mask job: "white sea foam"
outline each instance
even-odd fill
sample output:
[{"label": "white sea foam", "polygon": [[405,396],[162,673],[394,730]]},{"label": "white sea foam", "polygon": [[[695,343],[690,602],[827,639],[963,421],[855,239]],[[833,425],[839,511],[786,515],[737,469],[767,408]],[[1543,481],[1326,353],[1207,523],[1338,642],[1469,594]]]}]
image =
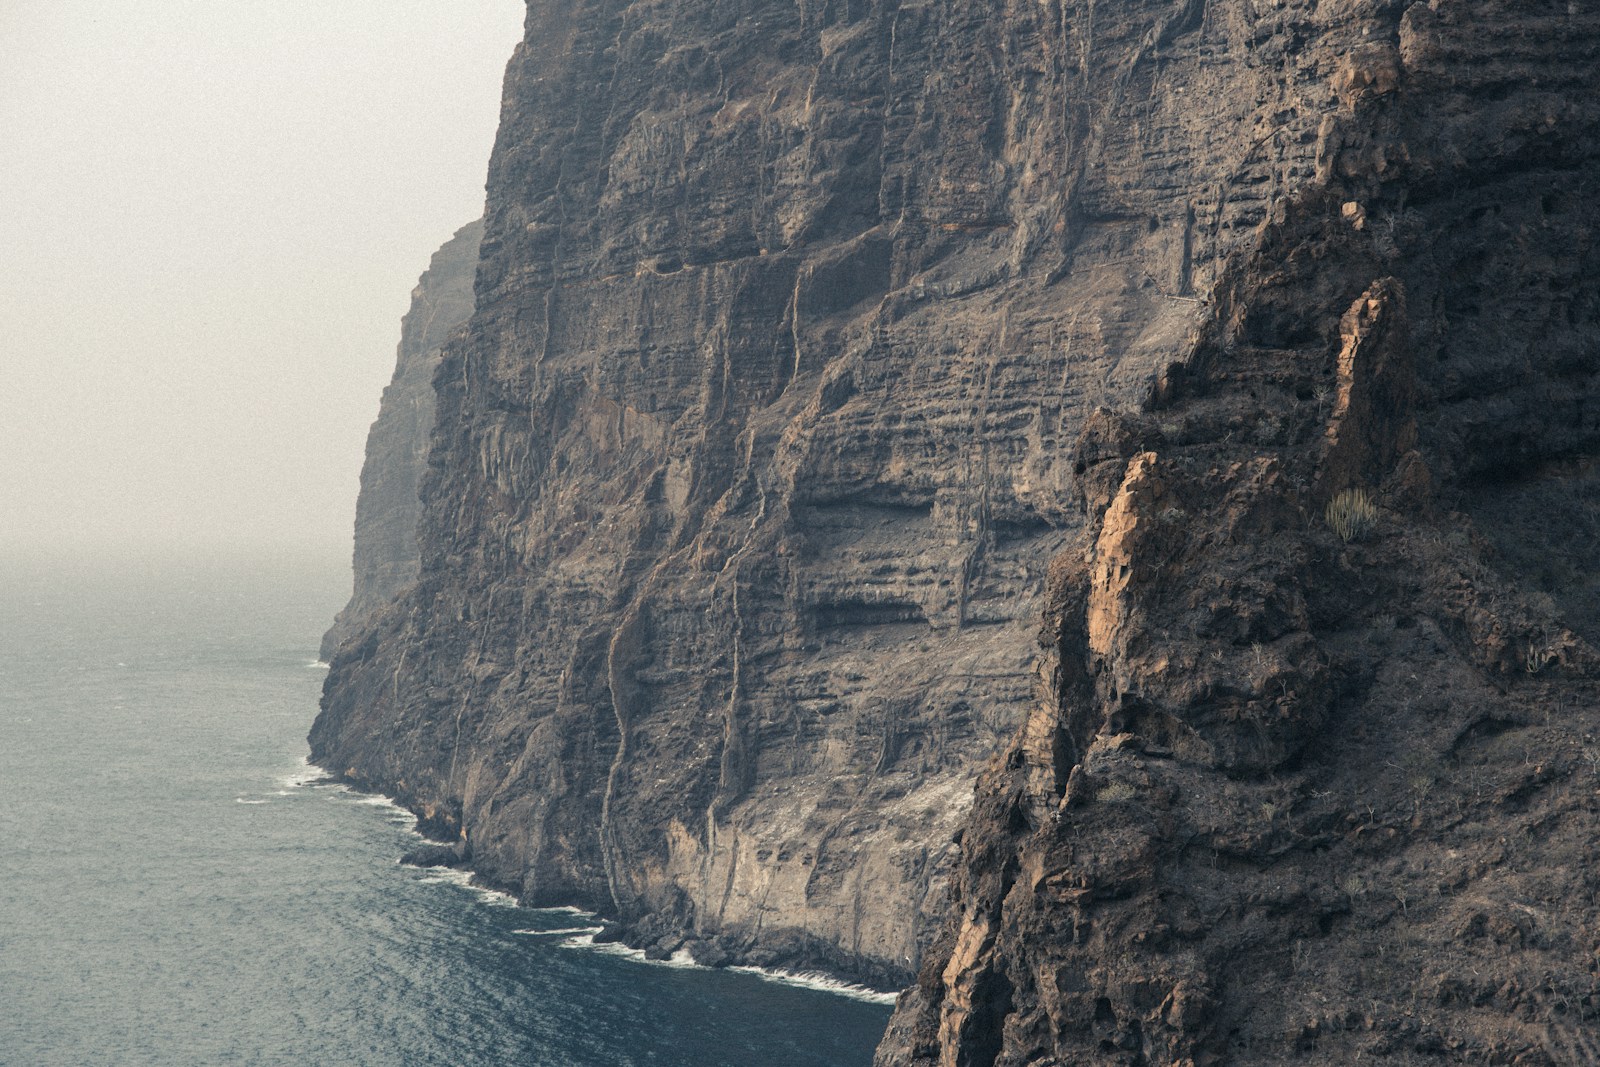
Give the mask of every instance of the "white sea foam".
[{"label": "white sea foam", "polygon": [[311,784],[328,785],[338,792],[346,794],[356,804],[380,809],[388,821],[397,825],[404,825],[410,833],[419,838],[428,840],[417,827],[417,816],[388,795],[362,792],[343,784],[325,780],[312,782]]},{"label": "white sea foam", "polygon": [[417,821],[416,816],[407,810],[397,805],[386,806],[370,804],[364,806],[379,808],[386,822],[404,829],[413,836],[426,841],[430,841],[417,828]]},{"label": "white sea foam", "polygon": [[256,799],[241,797],[236,797],[235,802],[240,804],[251,805],[259,805],[271,802],[266,799]]},{"label": "white sea foam", "polygon": [[650,965],[678,969],[710,969],[695,963],[686,950],[681,949],[665,959],[650,959],[643,950],[632,948],[619,942],[595,943],[593,932],[569,938],[562,943],[562,947],[583,948],[601,954],[615,956]]},{"label": "white sea foam", "polygon": [[429,867],[424,869],[424,875],[416,880],[423,884],[452,884],[471,891],[477,895],[482,903],[498,907],[516,907],[516,897],[504,892],[473,883],[471,872],[457,868],[441,867]]},{"label": "white sea foam", "polygon": [[[822,972],[793,972],[749,966],[733,966],[729,970],[752,975],[767,981],[851,998],[872,1003],[893,1005],[899,996],[893,992],[882,992],[843,980]],[[563,941],[563,947],[582,948],[643,963],[679,969],[712,969],[695,963],[687,948],[680,948],[665,960],[649,960],[643,950],[631,948],[619,942],[595,943],[593,932],[586,932]]]},{"label": "white sea foam", "polygon": [[327,669],[331,666],[329,663],[318,659],[305,664],[308,669]]},{"label": "white sea foam", "polygon": [[595,931],[571,937],[561,943],[563,948],[586,949],[600,954],[622,957],[639,963],[659,964],[665,961],[649,960],[644,951],[632,948],[620,942],[595,943]]},{"label": "white sea foam", "polygon": [[465,888],[469,886],[470,872],[448,867],[436,866],[425,868],[422,876],[416,880],[423,884],[454,884]]},{"label": "white sea foam", "polygon": [[511,933],[520,935],[541,936],[566,936],[586,934],[591,936],[601,931],[603,927],[566,927],[553,929],[541,929],[529,928],[512,930]]},{"label": "white sea foam", "polygon": [[306,757],[302,757],[299,762],[299,769],[288,775],[279,778],[278,782],[283,788],[291,790],[316,785],[341,785],[334,782],[325,770],[310,763]]},{"label": "white sea foam", "polygon": [[746,966],[735,966],[728,969],[744,973],[750,973],[772,982],[832,993],[870,1002],[891,1005],[897,1001],[898,993],[877,991],[867,987],[847,982],[821,972],[795,972]]},{"label": "white sea foam", "polygon": [[[728,970],[749,974],[770,982],[824,992],[873,1003],[893,1005],[899,993],[878,991],[865,986],[848,982],[823,972],[794,972],[750,966],[731,966]],[[600,930],[584,928],[562,942],[562,947],[584,949],[659,966],[686,968],[713,969],[694,962],[687,948],[679,948],[668,959],[650,960],[643,951],[618,942],[595,943],[595,936]],[[514,933],[554,934],[562,931],[518,930]]]},{"label": "white sea foam", "polygon": [[498,890],[477,885],[470,885],[469,888],[479,895],[480,900],[487,905],[497,907],[517,907],[517,901],[514,895]]}]

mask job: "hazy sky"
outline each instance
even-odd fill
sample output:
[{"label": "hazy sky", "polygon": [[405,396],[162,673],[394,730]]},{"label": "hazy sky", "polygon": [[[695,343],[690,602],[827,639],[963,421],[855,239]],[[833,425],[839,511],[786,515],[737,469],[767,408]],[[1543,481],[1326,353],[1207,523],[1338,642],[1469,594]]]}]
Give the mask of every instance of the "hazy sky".
[{"label": "hazy sky", "polygon": [[432,250],[480,212],[505,63],[521,33],[521,0],[0,0],[0,548],[39,542],[310,545],[347,553],[364,438],[393,365],[401,314]]}]

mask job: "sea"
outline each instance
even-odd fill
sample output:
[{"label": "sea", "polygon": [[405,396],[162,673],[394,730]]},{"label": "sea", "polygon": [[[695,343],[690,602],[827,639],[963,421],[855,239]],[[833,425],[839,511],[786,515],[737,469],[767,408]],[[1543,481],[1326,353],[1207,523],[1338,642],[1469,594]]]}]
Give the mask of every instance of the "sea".
[{"label": "sea", "polygon": [[867,1067],[889,1016],[889,998],[830,984],[819,976],[766,975],[647,961],[618,947],[592,944],[593,916],[577,911],[520,908],[507,896],[473,887],[460,872],[401,866],[396,858],[418,842],[412,817],[385,799],[329,783],[306,760],[306,740],[326,671],[314,658],[320,635],[349,590],[343,562],[303,552],[241,555],[0,558],[0,946],[0,1063],[3,1067],[331,1065],[492,1067]]}]

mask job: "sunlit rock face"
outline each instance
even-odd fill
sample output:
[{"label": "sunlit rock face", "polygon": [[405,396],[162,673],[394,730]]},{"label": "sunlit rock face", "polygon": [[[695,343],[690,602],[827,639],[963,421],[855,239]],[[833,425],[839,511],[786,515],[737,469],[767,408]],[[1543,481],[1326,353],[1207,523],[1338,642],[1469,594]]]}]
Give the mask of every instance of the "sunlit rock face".
[{"label": "sunlit rock face", "polygon": [[[1082,991],[1045,994],[1077,937],[1056,912],[1033,926],[1018,918],[1038,893],[1077,891],[1080,854],[1024,853],[1053,811],[1138,743],[1191,770],[1195,790],[1290,773],[1339,719],[1348,674],[1326,651],[1329,609],[1297,586],[1335,480],[1366,480],[1391,512],[1399,485],[1445,512],[1490,470],[1484,449],[1520,441],[1531,460],[1590,447],[1582,403],[1565,429],[1510,436],[1508,418],[1543,409],[1514,382],[1529,339],[1500,318],[1489,295],[1526,278],[1517,236],[1546,218],[1567,223],[1530,316],[1566,326],[1531,380],[1587,388],[1589,207],[1565,172],[1588,165],[1593,126],[1582,54],[1590,16],[1479,4],[1177,3],[578,2],[534,3],[507,79],[471,320],[444,349],[421,521],[418,584],[342,645],[311,742],[318,763],[403,799],[485,876],[533,903],[582,903],[617,917],[651,951],[839,969],[887,983],[924,973],[884,1049],[891,1062],[1075,1062],[1106,998],[1114,1012],[1110,1056],[1128,1055],[1128,1009],[1094,983],[1138,928],[1131,919],[1085,957]],[[1173,856],[1130,840],[1106,884],[1157,894]],[[1199,1029],[1229,993],[1198,972],[1162,1014]],[[1549,85],[1525,90],[1492,72],[1537,69]],[[936,944],[953,871],[958,894],[948,934]],[[1445,323],[1469,321],[1473,343],[1446,342]],[[1490,124],[1476,100],[1507,86]],[[1272,718],[1290,691],[1301,701],[1284,724]],[[1443,238],[1464,217],[1479,235]]]},{"label": "sunlit rock face", "polygon": [[369,432],[354,530],[354,584],[352,597],[323,638],[320,658],[330,663],[340,644],[353,633],[365,633],[368,618],[391,602],[416,580],[419,566],[417,527],[421,512],[419,488],[427,463],[435,407],[432,380],[443,342],[473,313],[473,279],[483,229],[480,221],[462,228],[436,252],[412,293],[411,307],[403,319],[394,375],[381,399],[378,417]]}]

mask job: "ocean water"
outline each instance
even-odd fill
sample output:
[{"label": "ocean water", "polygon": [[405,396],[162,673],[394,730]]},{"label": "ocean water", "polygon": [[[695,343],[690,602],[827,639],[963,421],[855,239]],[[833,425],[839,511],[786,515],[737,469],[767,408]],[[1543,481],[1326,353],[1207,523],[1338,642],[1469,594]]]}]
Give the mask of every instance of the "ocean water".
[{"label": "ocean water", "polygon": [[888,1005],[727,971],[650,963],[586,943],[586,915],[530,909],[465,885],[457,872],[403,868],[394,859],[415,842],[410,818],[381,799],[311,782],[304,744],[325,672],[312,662],[318,638],[348,588],[338,562],[286,557],[242,560],[0,561],[0,895],[0,1066],[411,1065],[569,1067],[866,1067],[888,1018]]}]

